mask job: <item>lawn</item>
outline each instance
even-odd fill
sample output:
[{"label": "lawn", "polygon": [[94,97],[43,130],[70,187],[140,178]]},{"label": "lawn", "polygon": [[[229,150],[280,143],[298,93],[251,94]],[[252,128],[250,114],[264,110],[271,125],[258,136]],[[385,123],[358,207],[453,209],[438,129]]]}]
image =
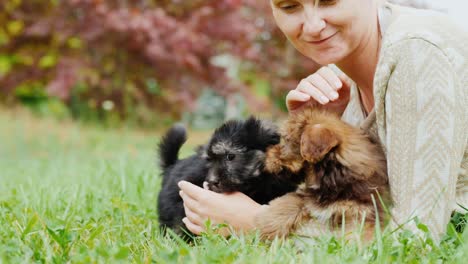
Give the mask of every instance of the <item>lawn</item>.
[{"label": "lawn", "polygon": [[[0,263],[27,263],[31,262],[54,263],[114,263],[118,262],[145,263],[296,263],[364,263],[388,263],[392,262],[427,263],[442,262],[465,263],[468,258],[468,230],[463,235],[451,231],[439,246],[430,239],[403,232],[397,237],[385,232],[369,247],[325,237],[317,241],[316,245],[301,249],[295,247],[291,241],[266,243],[260,241],[256,235],[236,236],[227,239],[211,234],[204,235],[192,245],[188,245],[179,240],[163,237],[159,233],[155,207],[160,181],[156,164],[155,147],[160,133],[156,132],[125,129],[107,129],[94,126],[36,118],[21,111],[7,111],[0,108]],[[195,133],[188,145],[183,148],[183,155],[189,155],[193,146],[207,138],[207,133]]]}]

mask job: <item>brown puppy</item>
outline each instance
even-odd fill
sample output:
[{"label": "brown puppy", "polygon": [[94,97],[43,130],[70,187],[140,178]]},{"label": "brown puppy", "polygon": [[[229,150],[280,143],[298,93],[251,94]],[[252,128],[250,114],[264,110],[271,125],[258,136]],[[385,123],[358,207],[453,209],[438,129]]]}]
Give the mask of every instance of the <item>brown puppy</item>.
[{"label": "brown puppy", "polygon": [[369,139],[364,132],[343,122],[334,114],[318,110],[305,110],[299,113],[291,115],[283,127],[281,143],[272,147],[267,151],[266,166],[267,171],[280,175],[283,170],[304,175],[305,179],[296,191],[275,199],[265,206],[255,219],[258,228],[264,238],[284,237],[294,232],[303,233],[314,236],[328,232],[341,232],[344,226],[346,233],[364,228],[362,233],[367,240],[372,238],[377,220],[382,225],[387,217],[382,202],[388,206],[390,202],[390,196],[385,157],[380,146]]}]

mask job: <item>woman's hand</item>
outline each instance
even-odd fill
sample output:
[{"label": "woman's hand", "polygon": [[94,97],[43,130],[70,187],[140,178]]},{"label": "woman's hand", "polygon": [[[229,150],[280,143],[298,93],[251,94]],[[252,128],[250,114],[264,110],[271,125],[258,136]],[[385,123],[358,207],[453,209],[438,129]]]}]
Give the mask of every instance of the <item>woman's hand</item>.
[{"label": "woman's hand", "polygon": [[[181,190],[180,195],[184,202],[184,207],[186,216],[183,221],[187,228],[194,234],[199,234],[205,231],[205,221],[209,219],[212,224],[219,224],[226,223],[230,225],[237,231],[248,231],[254,229],[254,219],[261,206],[243,193],[237,192],[226,194],[217,193],[206,189],[201,188],[186,181],[182,181],[177,184]],[[229,234],[229,230],[224,228],[219,232],[225,236]]]},{"label": "woman's hand", "polygon": [[293,112],[306,106],[315,107],[320,107],[327,110],[342,114],[349,101],[350,93],[351,81],[345,74],[338,75],[328,67],[324,66],[311,75],[301,80],[297,87],[289,92],[286,98],[286,104],[289,112]]}]

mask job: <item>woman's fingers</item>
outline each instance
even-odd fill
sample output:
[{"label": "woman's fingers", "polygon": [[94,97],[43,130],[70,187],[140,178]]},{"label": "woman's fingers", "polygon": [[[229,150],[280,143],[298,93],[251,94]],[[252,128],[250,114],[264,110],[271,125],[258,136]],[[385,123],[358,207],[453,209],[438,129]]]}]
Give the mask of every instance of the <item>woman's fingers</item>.
[{"label": "woman's fingers", "polygon": [[342,87],[342,81],[332,69],[328,67],[322,67],[316,72],[321,76],[322,76],[324,80],[326,80],[329,85],[332,89],[336,91]]},{"label": "woman's fingers", "polygon": [[304,80],[309,83],[310,83],[313,88],[320,91],[323,95],[327,97],[328,101],[333,101],[339,98],[337,91],[340,87],[341,89],[342,84],[340,80],[332,70],[327,67],[323,67],[316,72],[316,73],[309,76]]},{"label": "woman's fingers", "polygon": [[286,102],[288,110],[291,111],[296,109],[303,105],[310,100],[311,96],[297,90],[292,90],[290,91],[289,91],[286,97]]},{"label": "woman's fingers", "polygon": [[[197,235],[199,235],[204,232],[206,231],[204,225],[199,225],[192,222],[187,218],[183,218],[182,220],[183,222],[186,226],[188,230]],[[229,235],[231,233],[229,228],[225,227],[218,229],[215,231],[220,235],[225,237]]]},{"label": "woman's fingers", "polygon": [[[191,232],[198,234],[205,230],[205,221],[210,219],[212,224],[227,223],[233,226],[237,230],[252,230],[254,227],[253,220],[258,208],[261,206],[249,197],[244,194],[237,192],[226,194],[222,194],[203,189],[197,186],[187,182],[180,182],[179,185],[181,189],[180,195],[183,200],[184,210],[186,217],[184,223]],[[228,234],[229,229],[223,228],[217,232],[224,234]]]},{"label": "woman's fingers", "polygon": [[187,195],[184,191],[180,191],[179,194],[183,201],[184,206],[185,210],[189,209],[191,211],[197,213],[199,213],[200,209],[199,210],[200,205],[198,202],[191,197]]},{"label": "woman's fingers", "polygon": [[185,214],[192,224],[196,224],[200,226],[203,226],[208,217],[206,214],[206,206],[207,206],[205,197],[213,193],[209,190],[203,189],[191,183],[185,181],[181,181],[178,185],[181,190],[179,194],[183,200]]},{"label": "woman's fingers", "polygon": [[309,94],[302,92],[298,90],[292,90],[287,94],[286,99],[290,101],[295,101],[303,103],[309,101],[311,96]]},{"label": "woman's fingers", "polygon": [[186,206],[184,206],[184,211],[186,216],[191,222],[200,226],[204,226],[203,225],[206,220],[207,219],[203,219],[198,213],[196,213],[190,208]]},{"label": "woman's fingers", "polygon": [[191,197],[187,195],[184,191],[180,191],[179,194],[183,200],[184,207],[184,211],[186,216],[183,220],[183,221],[186,226],[191,232],[195,234],[199,234],[204,231],[204,225],[205,219],[203,219],[203,215],[199,212],[201,211],[199,203]]},{"label": "woman's fingers", "polygon": [[196,201],[199,201],[203,199],[207,194],[208,193],[212,192],[211,191],[201,188],[198,186],[186,181],[180,181],[178,184],[179,187],[187,196]]},{"label": "woman's fingers", "polygon": [[184,223],[188,230],[197,235],[199,235],[206,230],[201,226],[196,224],[192,223],[189,218],[186,217],[182,219],[183,223]]},{"label": "woman's fingers", "polygon": [[349,89],[352,85],[353,82],[352,81],[346,74],[342,73],[341,73],[337,76],[342,83],[342,87],[339,88],[342,88]]},{"label": "woman's fingers", "polygon": [[295,110],[302,106],[312,98],[320,104],[325,105],[330,102],[338,100],[340,96],[337,91],[343,87],[343,80],[332,70],[328,67],[321,67],[318,71],[302,80],[298,85],[295,90],[290,91],[287,96],[286,99],[288,110]]},{"label": "woman's fingers", "polygon": [[296,89],[297,90],[303,93],[305,93],[309,95],[316,101],[322,104],[327,104],[330,100],[321,90],[317,88],[317,87],[313,82],[312,84],[312,79],[313,77],[315,83],[319,82],[317,79],[316,81],[314,77],[309,76],[308,78],[304,79],[301,81]]},{"label": "woman's fingers", "polygon": [[292,112],[308,105],[311,107],[320,107],[339,114],[342,114],[349,100],[350,87],[353,83],[350,78],[343,73],[337,73],[327,66],[324,66],[311,75],[303,79],[298,85],[295,90],[290,91],[286,97],[286,103],[288,111]]}]

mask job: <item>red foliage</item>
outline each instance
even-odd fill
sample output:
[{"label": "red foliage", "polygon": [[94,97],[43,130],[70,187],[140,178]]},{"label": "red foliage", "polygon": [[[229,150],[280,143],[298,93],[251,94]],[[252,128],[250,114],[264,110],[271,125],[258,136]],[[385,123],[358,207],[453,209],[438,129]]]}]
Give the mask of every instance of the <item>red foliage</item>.
[{"label": "red foliage", "polygon": [[[229,78],[225,69],[212,64],[213,57],[222,54],[231,54],[248,65],[248,70],[271,81],[276,95],[280,95],[284,90],[293,88],[299,78],[310,73],[317,65],[298,56],[286,43],[284,38],[275,26],[270,16],[268,1],[244,0],[151,1],[147,0],[124,1],[98,0],[65,0],[54,6],[43,4],[39,1],[29,1],[8,14],[9,19],[20,19],[25,21],[25,30],[1,49],[11,53],[27,51],[36,58],[34,65],[16,65],[14,71],[0,78],[0,84],[5,92],[10,92],[26,78],[38,78],[45,81],[48,93],[65,100],[69,99],[77,83],[84,83],[91,89],[84,95],[98,102],[111,98],[121,110],[125,108],[124,97],[129,97],[134,104],[142,103],[152,107],[170,109],[174,112],[190,109],[199,91],[208,85],[224,96],[239,91],[252,101],[248,84]],[[58,55],[58,62],[52,67],[38,69],[37,61],[52,47]],[[148,78],[155,78],[163,89],[163,94],[155,96],[147,91],[145,84]],[[71,38],[79,38],[81,45],[77,48],[70,48],[69,42]],[[36,70],[34,77],[23,73]],[[24,49],[33,44],[34,48]]]}]

